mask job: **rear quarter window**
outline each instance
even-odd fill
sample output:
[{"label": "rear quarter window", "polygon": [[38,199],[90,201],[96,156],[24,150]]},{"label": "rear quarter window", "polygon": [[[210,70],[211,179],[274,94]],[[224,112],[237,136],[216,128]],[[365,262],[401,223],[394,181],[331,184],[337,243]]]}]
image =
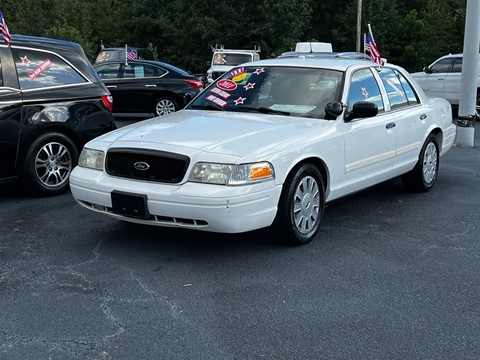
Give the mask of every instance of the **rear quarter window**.
[{"label": "rear quarter window", "polygon": [[65,85],[86,83],[88,81],[65,61],[61,58],[53,53],[42,51],[29,49],[13,48],[12,51],[15,63],[20,86],[22,90],[50,87]]}]

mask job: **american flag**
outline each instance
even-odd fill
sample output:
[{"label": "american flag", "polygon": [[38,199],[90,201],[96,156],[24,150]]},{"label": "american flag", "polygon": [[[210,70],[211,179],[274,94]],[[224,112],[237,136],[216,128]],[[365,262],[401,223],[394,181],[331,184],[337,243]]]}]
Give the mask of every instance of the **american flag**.
[{"label": "american flag", "polygon": [[137,59],[137,52],[132,49],[128,47],[126,47],[126,56],[127,60],[133,60]]},{"label": "american flag", "polygon": [[8,27],[3,16],[2,12],[0,10],[0,30],[3,36],[3,38],[6,44],[9,45],[10,45],[11,36],[9,32]]},{"label": "american flag", "polygon": [[381,57],[381,54],[375,42],[371,33],[370,32],[366,35],[364,47],[365,51],[369,53],[373,61],[381,65],[385,64],[384,63]]}]

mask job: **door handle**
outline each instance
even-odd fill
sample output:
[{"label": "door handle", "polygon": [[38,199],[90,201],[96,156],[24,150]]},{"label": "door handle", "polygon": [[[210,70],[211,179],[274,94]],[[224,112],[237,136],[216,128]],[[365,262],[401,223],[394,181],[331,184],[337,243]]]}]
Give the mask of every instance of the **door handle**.
[{"label": "door handle", "polygon": [[153,84],[148,84],[144,86],[148,88],[154,87],[157,87],[157,85]]},{"label": "door handle", "polygon": [[386,124],[386,129],[390,129],[395,127],[397,125],[393,122]]},{"label": "door handle", "polygon": [[107,88],[117,88],[117,86],[113,85],[107,85]]},{"label": "door handle", "polygon": [[422,114],[421,116],[420,114],[420,120],[423,120],[427,118],[427,115],[426,114]]}]

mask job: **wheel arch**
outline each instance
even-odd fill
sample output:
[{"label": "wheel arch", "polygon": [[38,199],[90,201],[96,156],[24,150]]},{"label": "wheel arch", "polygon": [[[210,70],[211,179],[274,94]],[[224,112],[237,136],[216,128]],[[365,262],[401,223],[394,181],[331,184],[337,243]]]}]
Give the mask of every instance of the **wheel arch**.
[{"label": "wheel arch", "polygon": [[321,158],[312,156],[310,157],[304,158],[296,163],[289,169],[284,181],[285,182],[290,178],[295,175],[296,171],[305,164],[309,163],[314,165],[320,172],[324,184],[325,190],[324,188],[326,198],[328,197],[329,191],[329,177],[330,179],[328,168],[325,162]]},{"label": "wheel arch", "polygon": [[64,135],[70,139],[75,145],[79,153],[81,152],[84,142],[77,134],[74,129],[56,124],[54,123],[47,127],[42,127],[38,129],[35,133],[31,134],[24,140],[19,152],[17,168],[22,167],[26,160],[26,156],[31,144],[38,138],[45,134],[52,133],[60,133]]}]

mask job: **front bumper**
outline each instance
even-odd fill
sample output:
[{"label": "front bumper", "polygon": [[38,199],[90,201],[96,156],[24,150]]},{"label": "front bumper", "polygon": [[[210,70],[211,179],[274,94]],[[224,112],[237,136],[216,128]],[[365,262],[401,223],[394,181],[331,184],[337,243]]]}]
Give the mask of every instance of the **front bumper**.
[{"label": "front bumper", "polygon": [[[193,183],[189,182],[179,185],[175,185],[125,179],[110,176],[103,172],[77,166],[70,176],[70,186],[73,197],[82,207],[122,220],[136,223],[169,227],[177,227],[225,233],[238,233],[257,229],[271,225],[277,212],[277,206],[282,188],[273,181],[241,186],[227,186]],[[111,194],[113,190],[147,196],[146,204],[150,217],[146,219],[126,216],[113,212]]]}]

